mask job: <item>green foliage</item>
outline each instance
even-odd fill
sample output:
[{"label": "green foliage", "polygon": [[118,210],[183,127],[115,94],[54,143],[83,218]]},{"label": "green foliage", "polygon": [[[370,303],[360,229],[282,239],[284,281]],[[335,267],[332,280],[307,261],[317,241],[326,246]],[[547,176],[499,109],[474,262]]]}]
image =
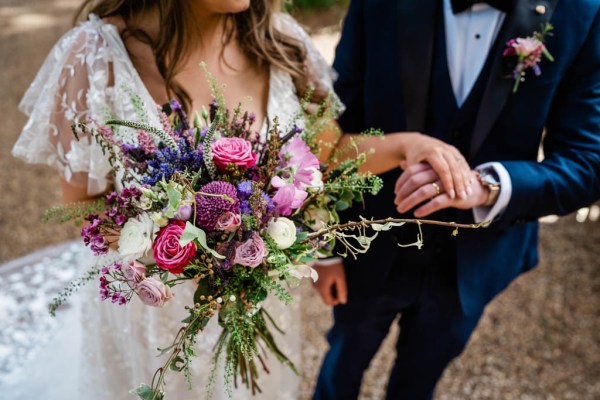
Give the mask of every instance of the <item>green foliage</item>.
[{"label": "green foliage", "polygon": [[52,316],[56,316],[56,312],[59,307],[66,302],[69,297],[76,292],[82,287],[89,282],[93,280],[98,276],[100,271],[98,267],[94,267],[81,277],[73,281],[62,291],[53,300],[49,305],[49,311]]},{"label": "green foliage", "polygon": [[71,203],[66,205],[56,206],[45,211],[42,217],[42,222],[45,223],[54,220],[59,223],[72,222],[75,224],[80,225],[84,223],[84,218],[91,214],[99,214],[107,209],[105,205],[105,198],[101,198],[96,200],[91,201]]}]

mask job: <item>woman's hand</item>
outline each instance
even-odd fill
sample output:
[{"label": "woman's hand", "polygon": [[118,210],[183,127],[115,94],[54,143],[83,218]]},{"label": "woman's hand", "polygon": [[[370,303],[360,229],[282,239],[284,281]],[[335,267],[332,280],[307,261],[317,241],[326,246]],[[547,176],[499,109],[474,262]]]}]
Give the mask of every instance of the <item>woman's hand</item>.
[{"label": "woman's hand", "polygon": [[402,147],[403,159],[400,163],[400,166],[405,169],[423,162],[429,164],[441,182],[441,186],[449,197],[453,200],[457,195],[463,200],[467,199],[472,193],[472,183],[473,181],[470,167],[461,153],[455,147],[435,138],[415,132],[408,132],[404,133],[398,133],[402,139],[401,143]]}]

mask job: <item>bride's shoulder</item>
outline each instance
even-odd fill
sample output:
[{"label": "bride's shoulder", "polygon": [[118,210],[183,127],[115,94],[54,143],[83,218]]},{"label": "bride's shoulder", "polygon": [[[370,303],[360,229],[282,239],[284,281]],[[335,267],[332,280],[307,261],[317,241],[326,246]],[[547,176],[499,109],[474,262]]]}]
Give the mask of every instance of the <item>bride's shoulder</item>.
[{"label": "bride's shoulder", "polygon": [[288,13],[284,12],[280,12],[273,14],[273,26],[278,30],[285,34],[302,39],[308,38],[309,36],[304,27],[292,16]]},{"label": "bride's shoulder", "polygon": [[75,54],[106,53],[105,50],[111,47],[111,43],[110,36],[119,35],[119,28],[118,21],[114,20],[101,19],[95,15],[91,14],[88,18],[69,30],[59,39],[54,48],[54,52],[61,52],[72,55]]}]

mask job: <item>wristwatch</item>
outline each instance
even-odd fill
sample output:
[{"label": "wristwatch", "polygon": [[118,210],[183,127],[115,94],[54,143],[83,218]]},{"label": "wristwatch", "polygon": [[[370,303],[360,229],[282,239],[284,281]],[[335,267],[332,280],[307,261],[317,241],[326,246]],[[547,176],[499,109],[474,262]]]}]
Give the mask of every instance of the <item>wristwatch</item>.
[{"label": "wristwatch", "polygon": [[483,206],[488,207],[493,206],[496,202],[498,198],[500,191],[501,187],[499,179],[494,169],[492,168],[486,168],[478,171],[478,178],[481,185],[488,189],[488,196]]}]

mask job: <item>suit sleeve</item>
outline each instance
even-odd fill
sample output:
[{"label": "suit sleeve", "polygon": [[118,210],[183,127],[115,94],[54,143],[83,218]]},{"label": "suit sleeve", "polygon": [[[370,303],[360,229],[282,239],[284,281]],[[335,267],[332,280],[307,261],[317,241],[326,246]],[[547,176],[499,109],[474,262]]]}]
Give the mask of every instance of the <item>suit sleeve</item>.
[{"label": "suit sleeve", "polygon": [[365,130],[364,111],[364,71],[366,58],[365,51],[364,19],[363,0],[352,0],[344,22],[341,38],[336,50],[336,55],[334,63],[334,69],[338,73],[338,77],[334,85],[334,89],[346,109],[339,119],[340,126],[344,132],[355,133]]},{"label": "suit sleeve", "polygon": [[520,161],[502,162],[512,179],[512,196],[501,221],[506,224],[537,219],[542,216],[552,214],[564,215],[596,201],[600,198],[600,12],[597,14],[583,46],[574,63],[559,86],[546,124],[547,132],[543,147],[545,158],[542,162]]}]

